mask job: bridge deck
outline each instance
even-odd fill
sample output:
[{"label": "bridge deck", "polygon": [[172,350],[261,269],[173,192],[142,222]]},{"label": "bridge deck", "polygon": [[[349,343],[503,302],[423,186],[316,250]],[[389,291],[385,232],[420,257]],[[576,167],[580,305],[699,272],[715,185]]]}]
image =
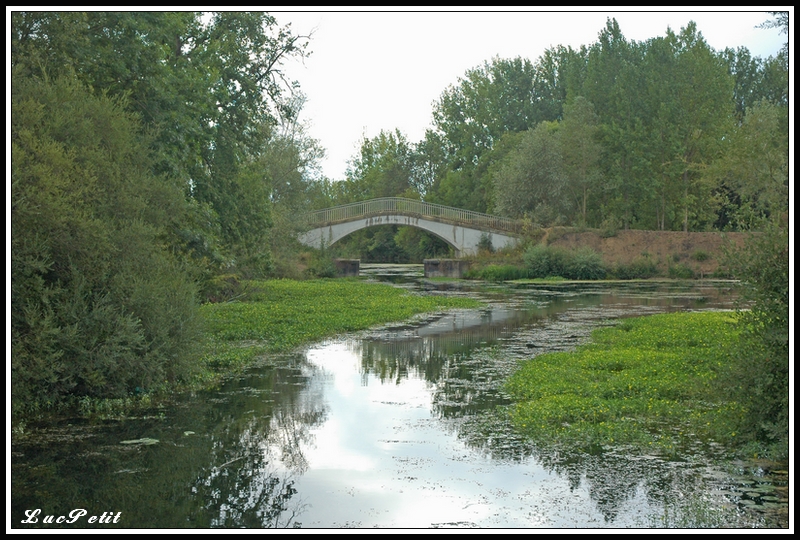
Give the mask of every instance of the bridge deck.
[{"label": "bridge deck", "polygon": [[309,226],[316,227],[382,215],[401,215],[424,218],[487,230],[502,231],[517,234],[521,233],[521,223],[517,220],[415,200],[396,197],[388,197],[342,205],[306,213],[306,222]]}]

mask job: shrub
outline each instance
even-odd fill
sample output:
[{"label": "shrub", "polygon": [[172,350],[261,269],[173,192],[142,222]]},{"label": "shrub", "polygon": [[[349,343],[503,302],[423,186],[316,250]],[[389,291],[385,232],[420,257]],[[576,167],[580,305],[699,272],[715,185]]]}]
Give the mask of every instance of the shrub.
[{"label": "shrub", "polygon": [[740,399],[749,405],[749,414],[743,420],[742,430],[751,438],[764,441],[773,441],[789,451],[790,351],[789,347],[790,281],[788,218],[784,214],[782,223],[770,224],[764,232],[749,239],[743,247],[729,254],[730,264],[736,277],[742,280],[742,300],[749,308],[738,313],[743,339],[736,361],[734,377],[730,386]]},{"label": "shrub", "polygon": [[70,78],[47,81],[30,78],[14,78],[12,96],[11,222],[11,346],[12,414],[25,414],[66,404],[79,398],[125,398],[130,392],[156,390],[168,383],[189,380],[195,371],[197,348],[202,340],[202,323],[197,302],[196,274],[173,243],[173,232],[188,210],[180,187],[150,173],[153,165],[147,137],[136,119],[125,112],[125,101],[93,96],[91,91]]},{"label": "shrub", "polygon": [[568,277],[568,268],[571,262],[572,257],[571,253],[562,248],[550,247],[550,271],[548,277],[557,276]]},{"label": "shrub", "polygon": [[492,243],[491,235],[485,232],[483,232],[480,237],[478,244],[478,252],[484,252],[493,253],[494,249]]},{"label": "shrub", "polygon": [[653,277],[658,274],[657,266],[651,259],[643,257],[638,257],[629,264],[620,264],[616,266],[613,273],[619,279],[627,280],[632,279],[645,279]]},{"label": "shrub", "polygon": [[550,268],[550,255],[551,249],[546,246],[541,244],[537,244],[527,249],[522,257],[530,278],[544,278],[549,276]]},{"label": "shrub", "polygon": [[306,270],[307,276],[311,278],[331,278],[336,277],[337,273],[336,266],[332,258],[324,254],[320,254],[314,256],[309,266]]},{"label": "shrub", "polygon": [[707,260],[711,257],[710,256],[706,251],[702,250],[697,250],[692,254],[691,258],[696,261],[698,262],[702,262]]},{"label": "shrub", "polygon": [[609,217],[602,222],[600,226],[600,236],[604,238],[608,238],[616,236],[618,232],[619,224],[617,219],[613,217]]},{"label": "shrub", "polygon": [[489,281],[504,281],[518,279],[522,279],[528,277],[528,273],[524,269],[517,266],[509,265],[489,265],[479,271],[480,278]]},{"label": "shrub", "polygon": [[677,264],[670,267],[668,273],[669,277],[676,279],[693,279],[695,275],[694,271],[689,267],[683,264]]},{"label": "shrub", "polygon": [[567,266],[566,277],[579,280],[597,280],[605,278],[606,274],[606,269],[600,254],[588,247],[584,247],[578,249],[572,256],[569,261]]},{"label": "shrub", "polygon": [[527,249],[523,255],[527,277],[540,279],[559,276],[570,279],[589,280],[605,278],[607,272],[600,254],[588,247],[579,248],[576,252],[570,252],[560,248],[538,244]]},{"label": "shrub", "polygon": [[569,264],[571,258],[568,252],[562,249],[538,244],[528,249],[523,255],[523,259],[527,273],[530,278],[543,278],[555,276],[560,276],[567,277]]}]

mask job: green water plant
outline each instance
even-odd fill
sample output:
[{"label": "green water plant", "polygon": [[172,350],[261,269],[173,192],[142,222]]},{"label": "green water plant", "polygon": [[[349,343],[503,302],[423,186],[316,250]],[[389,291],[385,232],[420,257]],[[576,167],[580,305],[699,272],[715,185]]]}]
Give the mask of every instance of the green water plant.
[{"label": "green water plant", "polygon": [[573,352],[559,352],[544,354],[528,360],[507,380],[506,387],[515,403],[507,409],[514,424],[537,444],[575,446],[584,448],[625,444],[670,453],[689,439],[712,441],[727,445],[736,445],[737,426],[745,412],[743,406],[730,400],[718,383],[738,342],[738,331],[733,314],[725,312],[699,312],[656,315],[626,320],[614,327],[598,329],[592,335],[592,341]]},{"label": "green water plant", "polygon": [[320,279],[303,281],[283,280],[252,281],[249,285],[249,293],[245,301],[210,304],[203,305],[201,311],[206,323],[209,342],[204,357],[204,366],[215,372],[231,371],[250,364],[259,356],[266,353],[287,351],[302,344],[347,332],[365,329],[375,325],[404,320],[420,313],[457,308],[471,308],[480,305],[475,299],[414,294],[387,284],[371,283],[353,279]]}]

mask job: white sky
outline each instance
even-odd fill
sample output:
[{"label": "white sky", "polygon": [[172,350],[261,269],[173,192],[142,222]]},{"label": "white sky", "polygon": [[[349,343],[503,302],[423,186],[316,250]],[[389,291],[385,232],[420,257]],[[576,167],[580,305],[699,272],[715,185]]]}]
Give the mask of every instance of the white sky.
[{"label": "white sky", "polygon": [[676,11],[679,7],[656,8],[634,11],[611,7],[606,11],[569,11],[565,8],[539,8],[545,11],[508,11],[515,8],[492,7],[479,11],[458,11],[441,8],[373,8],[307,8],[299,13],[296,7],[270,9],[280,26],[290,23],[293,34],[313,34],[309,46],[312,53],[302,64],[296,61],[286,62],[284,69],[308,98],[302,115],[310,136],[320,141],[328,154],[322,163],[322,174],[333,180],[344,179],[347,161],[357,155],[361,140],[377,136],[381,130],[400,130],[411,143],[419,142],[432,124],[433,105],[449,85],[456,85],[468,69],[477,67],[497,56],[504,58],[524,57],[535,63],[546,49],[560,45],[576,47],[593,44],[609,18],[615,17],[626,40],[642,41],[665,34],[667,27],[678,33],[692,19],[710,46],[715,49],[747,47],[751,55],[766,58],[777,53],[786,37],[776,29],[758,29],[754,27],[773,18],[766,11],[790,11],[793,20],[793,6],[739,7],[743,11],[720,11],[716,8],[691,7],[692,11]]}]

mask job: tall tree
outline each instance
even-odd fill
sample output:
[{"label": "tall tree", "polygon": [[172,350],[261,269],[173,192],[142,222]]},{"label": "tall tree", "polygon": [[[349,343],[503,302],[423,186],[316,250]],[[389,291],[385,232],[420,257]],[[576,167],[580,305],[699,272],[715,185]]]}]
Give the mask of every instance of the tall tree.
[{"label": "tall tree", "polygon": [[655,118],[663,127],[661,140],[666,142],[672,153],[661,166],[665,168],[663,192],[663,197],[680,210],[680,219],[683,231],[688,231],[690,227],[690,215],[698,226],[712,221],[716,210],[710,203],[712,186],[703,181],[702,171],[715,154],[724,134],[730,129],[732,118],[732,82],[724,65],[707,44],[692,21],[678,35],[668,31],[666,41],[674,52],[672,65],[660,65],[664,78],[662,103]]},{"label": "tall tree", "polygon": [[375,138],[362,140],[359,154],[350,161],[346,174],[348,183],[353,186],[353,201],[372,198],[400,196],[414,198],[419,198],[420,194],[415,192],[412,183],[413,151],[405,136],[398,129],[394,133],[382,131]]},{"label": "tall tree", "polygon": [[539,120],[538,106],[534,98],[534,67],[530,61],[518,57],[514,59],[495,58],[481,66],[467,71],[457,84],[446,89],[434,107],[433,115],[436,132],[444,146],[448,173],[441,175],[430,200],[440,203],[480,211],[486,211],[488,203],[480,172],[476,171],[482,155],[491,149],[504,133],[524,131],[535,125]]},{"label": "tall tree", "polygon": [[12,400],[14,412],[29,412],[83,396],[123,398],[136,390],[153,390],[167,381],[187,380],[194,370],[200,326],[193,273],[166,246],[171,219],[186,212],[182,190],[173,179],[154,177],[145,134],[123,100],[94,96],[71,76],[48,81],[22,76],[12,78],[11,271]]},{"label": "tall tree", "polygon": [[602,149],[598,139],[599,133],[598,124],[599,120],[594,110],[594,106],[582,96],[578,96],[572,102],[565,105],[564,119],[561,123],[558,133],[561,140],[561,150],[564,162],[565,175],[567,179],[567,190],[571,195],[579,211],[579,223],[584,226],[588,224],[587,217],[589,195],[591,191],[598,189],[602,176],[599,167],[599,161]]},{"label": "tall tree", "polygon": [[558,135],[559,125],[555,122],[542,122],[535,128],[522,135],[518,145],[506,155],[494,173],[496,199],[495,204],[497,211],[502,215],[519,218],[528,217],[538,226],[548,226],[564,223],[569,212],[566,207],[572,202],[565,192],[566,180],[564,172],[561,140]]},{"label": "tall tree", "polygon": [[762,59],[752,57],[748,49],[744,47],[740,47],[735,50],[727,47],[721,54],[734,81],[734,97],[737,119],[741,123],[747,109],[764,97],[762,93],[764,89],[763,81],[764,75],[764,68]]},{"label": "tall tree", "polygon": [[743,122],[726,137],[725,144],[718,158],[711,163],[706,172],[711,181],[723,186],[735,197],[736,203],[729,211],[732,227],[743,230],[759,230],[767,221],[777,219],[789,209],[789,149],[788,134],[783,128],[786,109],[763,100],[749,108]]},{"label": "tall tree", "polygon": [[[188,246],[210,246],[218,230],[224,242],[234,242],[246,232],[235,229],[267,226],[265,221],[246,223],[237,213],[249,195],[244,188],[263,189],[254,183],[239,180],[240,168],[253,161],[262,151],[270,132],[260,126],[276,124],[278,118],[296,113],[286,94],[293,90],[292,82],[286,81],[280,65],[288,57],[305,55],[306,37],[293,35],[287,28],[279,28],[274,17],[264,12],[226,12],[213,14],[206,23],[200,13],[183,12],[14,12],[12,19],[12,64],[23,74],[46,74],[49,78],[69,71],[97,92],[114,96],[129,95],[128,108],[140,114],[145,125],[155,133],[151,143],[156,156],[154,171],[180,179],[199,212],[192,221],[175,225],[178,236]],[[197,255],[205,257],[221,248],[217,246]],[[237,250],[236,246],[221,246],[224,251]],[[199,224],[204,230],[192,230]]]},{"label": "tall tree", "polygon": [[644,181],[647,164],[647,158],[641,147],[643,126],[642,121],[645,92],[645,80],[640,71],[644,56],[644,47],[640,44],[626,40],[616,20],[610,18],[595,43],[588,49],[586,73],[581,94],[594,105],[600,124],[599,134],[603,150],[600,158],[604,180],[599,193],[598,203],[602,206],[606,221],[614,227],[621,226],[625,228],[639,225],[643,210],[652,198],[651,187]]}]

